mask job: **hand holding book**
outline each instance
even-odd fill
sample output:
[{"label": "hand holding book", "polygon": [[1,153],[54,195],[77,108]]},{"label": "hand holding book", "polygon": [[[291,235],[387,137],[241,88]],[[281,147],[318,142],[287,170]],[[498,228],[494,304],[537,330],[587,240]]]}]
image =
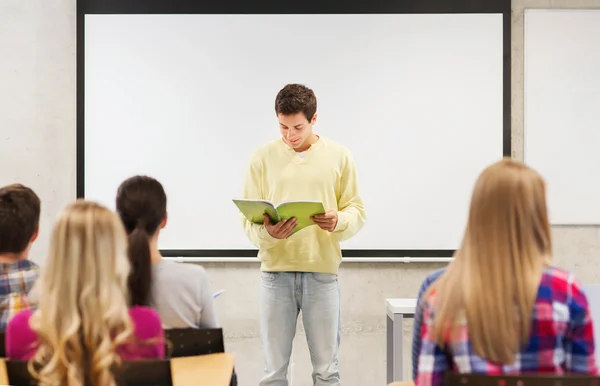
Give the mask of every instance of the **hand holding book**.
[{"label": "hand holding book", "polygon": [[337,215],[326,212],[322,203],[317,201],[285,201],[276,206],[272,203],[266,200],[254,199],[234,199],[233,201],[249,222],[257,224],[263,224],[270,235],[276,238],[284,239],[306,227],[317,224],[323,229],[334,229],[337,222]]},{"label": "hand holding book", "polygon": [[327,210],[325,214],[319,214],[311,217],[311,221],[312,220],[322,229],[330,232],[334,231],[338,221],[338,217],[336,212],[332,210]]},{"label": "hand holding book", "polygon": [[297,219],[293,218],[287,219],[283,219],[275,224],[271,223],[270,217],[266,213],[263,214],[264,218],[264,224],[267,231],[272,237],[279,239],[285,239],[293,233],[295,228],[297,224]]}]

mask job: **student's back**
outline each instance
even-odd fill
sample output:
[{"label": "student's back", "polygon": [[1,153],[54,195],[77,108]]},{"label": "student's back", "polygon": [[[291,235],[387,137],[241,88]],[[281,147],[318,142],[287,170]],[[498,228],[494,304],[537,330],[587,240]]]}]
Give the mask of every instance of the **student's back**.
[{"label": "student's back", "polygon": [[[433,338],[433,325],[435,318],[436,290],[432,291],[424,307],[424,323],[421,331],[424,349],[419,358],[419,385],[440,384],[445,369],[463,373],[498,374],[547,373],[574,373],[597,374],[594,341],[594,334],[587,299],[578,282],[571,273],[555,267],[549,267],[543,272],[533,308],[531,332],[527,342],[519,351],[514,362],[510,364],[503,364],[489,360],[477,354],[472,344],[467,321],[463,317],[458,324],[460,333],[455,337],[446,339],[446,347],[443,351],[437,348]],[[503,329],[498,323],[495,328]]]},{"label": "student's back", "polygon": [[36,311],[25,311],[18,314],[9,322],[6,332],[6,352],[10,359],[31,359],[33,376],[40,377],[40,384],[81,385],[114,385],[113,370],[123,359],[163,358],[165,349],[164,333],[157,313],[149,307],[129,307],[126,282],[130,269],[126,253],[127,244],[125,232],[119,219],[111,210],[96,203],[79,200],[66,208],[57,219],[52,233],[47,261],[40,279],[39,306]]},{"label": "student's back", "polygon": [[209,327],[217,327],[217,320],[209,281],[203,268],[192,264],[182,264],[165,261],[158,248],[158,240],[160,232],[167,224],[167,197],[161,184],[155,179],[145,176],[134,176],[123,182],[118,189],[116,201],[116,208],[128,234],[128,254],[132,269],[128,282],[132,305],[153,306],[160,315],[164,328]]},{"label": "student's back", "polygon": [[208,278],[203,267],[192,264],[183,264],[164,260],[153,264],[152,295],[151,305],[156,309],[160,316],[164,328],[211,327],[216,327],[218,323],[213,301],[213,296]]},{"label": "student's back", "polygon": [[0,331],[4,331],[9,321],[16,313],[35,308],[27,297],[39,276],[39,269],[38,265],[27,259],[31,245],[37,237],[39,225],[40,210],[41,206],[38,196],[29,188],[18,184],[13,184],[0,189]]},{"label": "student's back", "polygon": [[416,381],[418,385],[442,385],[445,371],[486,374],[553,373],[574,373],[597,374],[593,329],[587,299],[573,275],[549,264],[552,251],[551,235],[546,204],[546,189],[544,181],[535,171],[516,161],[506,159],[487,168],[481,175],[475,185],[466,228],[462,243],[453,260],[444,273],[433,283],[425,297],[423,322],[420,333],[422,338],[418,362],[418,373]]}]

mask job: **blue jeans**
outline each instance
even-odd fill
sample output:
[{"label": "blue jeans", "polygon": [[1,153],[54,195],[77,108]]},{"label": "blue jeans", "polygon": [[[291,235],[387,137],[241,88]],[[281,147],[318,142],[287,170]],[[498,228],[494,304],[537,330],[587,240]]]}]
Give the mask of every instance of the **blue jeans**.
[{"label": "blue jeans", "polygon": [[338,367],[338,352],[340,341],[341,324],[340,311],[340,294],[338,276],[334,274],[291,272],[262,272],[260,298],[261,338],[265,368],[264,374],[259,384],[261,386],[288,386],[287,376],[293,341],[296,331],[297,318],[301,310],[313,369],[312,377],[314,386],[329,385],[341,386]]}]

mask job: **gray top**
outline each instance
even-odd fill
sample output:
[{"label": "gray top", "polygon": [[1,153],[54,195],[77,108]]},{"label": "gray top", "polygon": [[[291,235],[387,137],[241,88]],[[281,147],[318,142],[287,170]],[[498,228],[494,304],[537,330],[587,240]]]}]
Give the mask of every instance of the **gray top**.
[{"label": "gray top", "polygon": [[203,267],[193,264],[183,264],[164,260],[153,264],[153,275],[152,302],[161,319],[164,328],[210,328],[219,327],[213,297],[209,280]]}]

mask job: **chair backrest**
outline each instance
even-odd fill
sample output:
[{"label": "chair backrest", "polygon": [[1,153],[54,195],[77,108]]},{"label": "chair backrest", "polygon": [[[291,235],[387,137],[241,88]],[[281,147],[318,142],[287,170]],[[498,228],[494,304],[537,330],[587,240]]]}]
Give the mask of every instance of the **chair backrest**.
[{"label": "chair backrest", "polygon": [[[138,360],[136,361],[125,361],[116,376],[118,386],[172,386],[172,379],[171,368],[169,360]],[[27,367],[28,365],[27,361],[6,360],[6,367],[9,381],[11,385],[33,386],[36,385],[36,381],[30,374]]]},{"label": "chair backrest", "polygon": [[4,332],[0,332],[0,358],[2,358],[6,357],[5,348],[5,334]]},{"label": "chair backrest", "polygon": [[[118,386],[237,386],[237,379],[234,375],[234,357],[230,354],[221,353],[217,354],[193,356],[170,359],[124,361],[122,366],[117,372],[115,377]],[[28,371],[27,361],[17,361],[0,358],[0,385],[6,384],[23,386],[36,385],[35,381]]]},{"label": "chair backrest", "polygon": [[166,358],[161,360],[143,360],[127,361],[123,362],[122,367],[116,376],[118,386],[172,386],[172,375],[170,361]]},{"label": "chair backrest", "polygon": [[27,386],[31,385],[33,386],[37,384],[33,377],[29,374],[27,366],[28,366],[28,361],[16,361],[6,360],[6,367],[8,380],[11,385],[20,385]]},{"label": "chair backrest", "polygon": [[600,377],[581,375],[558,375],[538,374],[516,375],[504,375],[494,376],[475,374],[460,374],[448,372],[445,377],[445,385],[450,386],[600,386]]},{"label": "chair backrest", "polygon": [[165,337],[171,346],[171,351],[166,351],[171,353],[171,357],[179,357],[212,354],[225,352],[223,333],[222,328],[204,329],[184,328],[186,329],[165,329]]}]

